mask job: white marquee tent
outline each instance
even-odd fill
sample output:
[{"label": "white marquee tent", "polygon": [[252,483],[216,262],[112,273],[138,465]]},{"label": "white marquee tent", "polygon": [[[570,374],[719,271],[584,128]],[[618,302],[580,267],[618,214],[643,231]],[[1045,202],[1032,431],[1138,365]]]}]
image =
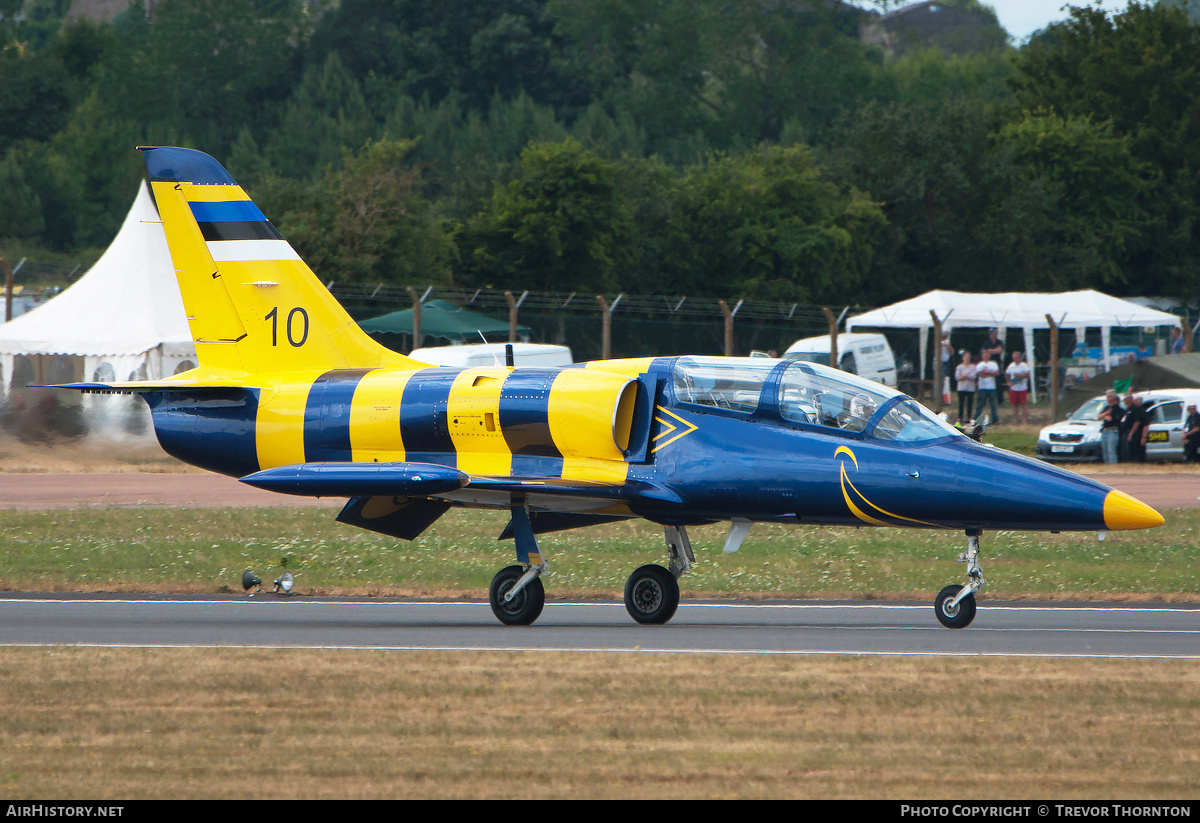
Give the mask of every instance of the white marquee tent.
[{"label": "white marquee tent", "polygon": [[1049,329],[1048,314],[1060,328],[1073,328],[1081,340],[1087,327],[1101,328],[1104,363],[1109,361],[1110,337],[1112,327],[1140,327],[1181,326],[1180,317],[1091,290],[1057,293],[964,293],[935,290],[917,297],[846,319],[846,331],[858,328],[911,328],[920,330],[921,377],[924,377],[928,340],[926,331],[934,327],[932,311],[941,322],[944,331],[960,328],[996,327],[1001,330],[1001,339],[1008,328],[1022,328],[1027,352],[1033,352],[1033,334],[1035,329]]},{"label": "white marquee tent", "polygon": [[0,390],[6,395],[28,383],[50,383],[101,380],[157,379],[194,366],[197,358],[161,222],[144,181],[119,233],[97,263],[69,288],[39,307],[0,326]]}]

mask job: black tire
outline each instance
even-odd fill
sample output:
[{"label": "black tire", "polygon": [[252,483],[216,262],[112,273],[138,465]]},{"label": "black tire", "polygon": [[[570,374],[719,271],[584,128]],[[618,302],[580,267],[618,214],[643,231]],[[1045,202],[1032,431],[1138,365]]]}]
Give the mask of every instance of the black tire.
[{"label": "black tire", "polygon": [[651,564],[639,568],[628,579],[624,594],[625,604],[628,612],[635,621],[644,624],[664,624],[672,618],[678,607],[680,593],[678,583],[670,571],[664,567]]},{"label": "black tire", "polygon": [[976,612],[976,602],[973,594],[969,594],[965,597],[952,609],[948,608],[948,604],[965,587],[958,585],[949,585],[942,589],[935,601],[935,612],[938,620],[943,626],[953,629],[959,629],[967,627],[974,619]]},{"label": "black tire", "polygon": [[505,568],[496,574],[491,583],[489,591],[489,601],[493,612],[499,621],[507,625],[530,625],[535,622],[542,612],[545,600],[544,587],[539,577],[535,578],[515,597],[507,603],[503,600],[504,594],[511,589],[524,574],[522,566],[514,565]]}]

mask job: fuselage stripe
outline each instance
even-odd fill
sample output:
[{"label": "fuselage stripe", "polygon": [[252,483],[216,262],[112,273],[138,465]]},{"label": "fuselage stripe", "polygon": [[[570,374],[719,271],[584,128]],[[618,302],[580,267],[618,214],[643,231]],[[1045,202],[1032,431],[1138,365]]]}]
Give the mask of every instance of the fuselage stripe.
[{"label": "fuselage stripe", "polygon": [[460,370],[435,368],[416,371],[405,385],[400,406],[400,421],[401,437],[408,462],[426,462],[457,467],[457,456],[449,430],[448,417],[448,405],[451,388]]},{"label": "fuselage stripe", "polygon": [[551,389],[558,371],[552,370],[522,370],[511,373],[505,382],[500,395],[500,425],[505,441],[513,455],[525,455],[558,459],[557,467],[560,472],[562,455],[551,435],[549,421],[549,404]]},{"label": "fuselage stripe", "polygon": [[304,417],[304,453],[306,462],[350,462],[353,458],[350,430],[352,401],[354,393],[363,376],[371,370],[342,370],[327,372],[316,379],[308,396]]}]

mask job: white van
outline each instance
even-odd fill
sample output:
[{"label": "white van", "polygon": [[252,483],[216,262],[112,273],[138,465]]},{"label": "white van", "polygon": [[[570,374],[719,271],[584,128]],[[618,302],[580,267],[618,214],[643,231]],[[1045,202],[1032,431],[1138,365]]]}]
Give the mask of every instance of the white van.
[{"label": "white van", "polygon": [[[452,346],[419,348],[408,354],[410,358],[435,366],[470,367],[504,366],[506,361],[505,343],[489,343]],[[548,344],[513,343],[514,361],[515,366],[535,366],[558,367],[571,365],[573,361],[570,347]]]},{"label": "white van", "polygon": [[[838,337],[839,368],[864,378],[893,387],[897,386],[896,361],[892,350],[884,335],[876,333],[840,333]],[[806,361],[830,365],[830,335],[800,339],[789,347],[783,355],[783,359]]]}]

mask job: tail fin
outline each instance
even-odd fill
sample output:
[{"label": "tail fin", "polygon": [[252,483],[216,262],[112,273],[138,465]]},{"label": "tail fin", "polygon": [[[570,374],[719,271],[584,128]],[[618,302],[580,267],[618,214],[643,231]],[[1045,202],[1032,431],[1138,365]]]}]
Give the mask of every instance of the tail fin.
[{"label": "tail fin", "polygon": [[208,154],[184,148],[142,147],[202,370],[214,376],[251,377],[260,373],[358,368],[419,366],[368,338],[223,167]]}]

